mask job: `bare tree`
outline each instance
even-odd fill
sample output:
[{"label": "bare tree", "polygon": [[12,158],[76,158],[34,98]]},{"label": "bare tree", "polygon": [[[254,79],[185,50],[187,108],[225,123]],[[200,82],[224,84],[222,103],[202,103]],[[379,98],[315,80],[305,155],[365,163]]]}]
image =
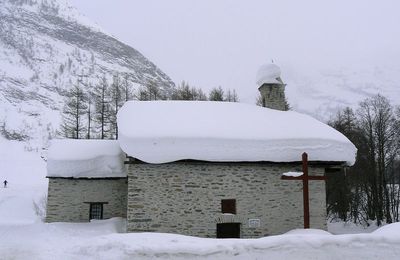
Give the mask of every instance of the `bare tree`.
[{"label": "bare tree", "polygon": [[[327,180],[326,184],[327,190],[327,206],[328,212],[332,218],[339,218],[345,221],[349,219],[359,220],[359,208],[360,202],[358,197],[353,195],[352,190],[357,189],[357,185],[358,181],[353,178],[359,176],[355,174],[347,174],[343,169],[339,172],[326,172]],[[334,118],[333,118],[327,123],[348,137],[353,143],[357,144],[357,135],[359,135],[359,130],[357,124],[357,119],[352,109],[347,107],[348,108],[338,111]]]},{"label": "bare tree", "polygon": [[207,96],[206,95],[202,90],[201,88],[198,88],[197,93],[197,100],[201,101],[205,101],[207,100]]},{"label": "bare tree", "polygon": [[157,85],[154,81],[150,81],[146,86],[146,89],[148,93],[148,96],[149,100],[157,100],[164,99],[161,95],[161,94]]},{"label": "bare tree", "polygon": [[225,101],[230,102],[239,102],[239,99],[237,94],[234,88],[232,91],[229,88],[225,96]]},{"label": "bare tree", "polygon": [[190,87],[188,83],[184,81],[182,81],[182,83],[175,89],[173,94],[171,98],[173,100],[203,100],[201,101],[207,100],[207,98],[203,91],[199,88],[194,87]]},{"label": "bare tree", "polygon": [[138,89],[137,92],[136,96],[137,100],[141,101],[145,101],[150,100],[150,96],[148,92],[145,88],[142,87]]},{"label": "bare tree", "polygon": [[95,86],[93,94],[94,99],[95,111],[94,121],[95,121],[99,129],[101,139],[105,139],[109,133],[110,115],[110,101],[108,96],[109,90],[108,91],[109,85],[104,74],[99,83]]},{"label": "bare tree", "polygon": [[183,81],[182,81],[180,85],[176,88],[172,96],[172,100],[194,100],[194,97],[195,93],[191,90],[189,85],[187,82]]},{"label": "bare tree", "polygon": [[[365,222],[368,220],[376,220],[378,225],[381,225],[384,221],[388,223],[399,220],[399,213],[400,193],[399,189],[400,175],[400,147],[399,142],[400,111],[394,113],[390,102],[384,97],[380,95],[376,95],[361,102],[356,115],[348,108],[338,113],[337,116],[330,124],[345,135],[357,146],[358,150],[356,164],[349,169],[343,179],[334,189],[330,189],[330,182],[335,181],[334,179],[328,178],[327,185],[328,189],[327,196],[330,213],[338,214],[342,220],[348,217],[356,222]],[[344,212],[349,211],[349,216]]]},{"label": "bare tree", "polygon": [[118,139],[118,134],[117,115],[119,110],[123,104],[122,92],[122,88],[120,79],[119,75],[115,75],[113,78],[113,82],[112,82],[110,90],[111,106],[111,118],[110,116],[111,122],[111,126],[115,139]]},{"label": "bare tree", "polygon": [[124,76],[122,87],[124,95],[124,98],[125,102],[131,100],[132,100],[133,96],[130,84],[129,83],[129,76],[130,75],[126,74]]},{"label": "bare tree", "polygon": [[369,158],[371,162],[372,180],[373,181],[371,189],[373,197],[373,207],[379,226],[384,217],[388,223],[392,222],[390,207],[390,203],[387,174],[388,166],[394,158],[393,156],[395,151],[393,146],[395,134],[393,112],[392,107],[387,99],[381,95],[377,95],[362,102],[359,109],[360,121],[363,127],[367,141],[369,153]]},{"label": "bare tree", "polygon": [[65,137],[70,138],[76,139],[80,139],[85,132],[86,132],[86,128],[84,124],[84,116],[87,111],[87,95],[81,87],[79,81],[78,81],[76,85],[67,92],[66,98],[66,102],[64,107],[62,116],[63,118],[62,129]]},{"label": "bare tree", "polygon": [[87,135],[86,139],[91,139],[92,124],[91,126],[91,124],[93,120],[92,118],[93,94],[94,93],[89,92],[87,96],[88,105],[87,106]]}]

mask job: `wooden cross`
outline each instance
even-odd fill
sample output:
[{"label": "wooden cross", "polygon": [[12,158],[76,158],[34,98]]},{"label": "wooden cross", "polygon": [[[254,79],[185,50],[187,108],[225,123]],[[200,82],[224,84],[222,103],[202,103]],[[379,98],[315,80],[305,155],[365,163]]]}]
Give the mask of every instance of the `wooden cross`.
[{"label": "wooden cross", "polygon": [[309,176],[308,173],[308,157],[307,153],[304,152],[302,155],[302,167],[303,175],[297,177],[289,176],[281,176],[282,181],[283,180],[302,180],[303,182],[303,198],[304,220],[304,228],[306,229],[310,228],[310,223],[309,202],[309,190],[308,181],[311,180],[326,180],[326,176]]}]

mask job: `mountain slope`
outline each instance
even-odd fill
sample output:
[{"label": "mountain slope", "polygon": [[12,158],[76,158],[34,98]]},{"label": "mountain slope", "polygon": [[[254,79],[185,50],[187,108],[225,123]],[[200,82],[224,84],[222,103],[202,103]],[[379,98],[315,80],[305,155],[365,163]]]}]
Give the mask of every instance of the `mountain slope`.
[{"label": "mountain slope", "polygon": [[290,105],[294,110],[310,114],[323,121],[327,121],[339,109],[348,106],[357,109],[360,102],[369,97],[379,94],[383,95],[389,99],[393,105],[400,105],[400,82],[397,80],[400,74],[400,66],[397,64],[380,64],[374,65],[369,63],[367,64],[354,64],[338,66],[333,65],[315,70],[310,69],[306,66],[286,66],[287,70],[283,70],[283,80],[287,83],[286,92]]},{"label": "mountain slope", "polygon": [[127,77],[130,84],[135,88],[153,83],[159,87],[161,94],[169,95],[174,85],[170,78],[139,52],[133,48],[119,41],[81,15],[64,0],[0,0],[0,103],[0,122],[2,127],[23,137],[46,138],[47,133],[52,132],[57,128],[60,122],[60,115],[59,111],[63,105],[63,97],[65,90],[71,87],[79,79],[91,86],[95,85],[104,74],[110,79],[117,73]]}]

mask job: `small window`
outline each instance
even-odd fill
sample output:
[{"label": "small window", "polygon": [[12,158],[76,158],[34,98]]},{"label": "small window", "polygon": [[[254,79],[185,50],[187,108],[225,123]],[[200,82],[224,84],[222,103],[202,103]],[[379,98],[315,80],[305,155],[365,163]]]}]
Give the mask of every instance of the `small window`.
[{"label": "small window", "polygon": [[221,205],[222,213],[227,213],[236,214],[236,200],[234,199],[225,199],[221,200]]},{"label": "small window", "polygon": [[94,219],[103,219],[103,203],[90,203],[90,207],[89,220]]}]

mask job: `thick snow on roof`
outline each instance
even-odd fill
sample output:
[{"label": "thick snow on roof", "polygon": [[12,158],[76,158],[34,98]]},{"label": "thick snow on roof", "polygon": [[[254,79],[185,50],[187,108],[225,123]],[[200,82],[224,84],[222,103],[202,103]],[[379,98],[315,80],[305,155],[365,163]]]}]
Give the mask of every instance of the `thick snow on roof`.
[{"label": "thick snow on roof", "polygon": [[355,161],[356,148],[346,137],[334,129],[309,116],[292,111],[284,112],[247,104],[223,102],[191,101],[128,101],[118,113],[119,139],[121,147],[128,155],[149,163],[165,163],[185,159],[212,161],[262,161],[283,162],[300,161],[302,152],[307,152],[311,161],[331,161],[346,162],[351,166]]},{"label": "thick snow on roof", "polygon": [[256,75],[256,83],[258,87],[262,86],[264,84],[281,84],[283,83],[278,80],[277,79],[281,77],[281,72],[280,68],[276,65],[272,63],[270,64],[265,64],[260,67]]},{"label": "thick snow on roof", "polygon": [[125,177],[126,175],[124,165],[124,154],[119,146],[118,141],[114,140],[105,140],[61,139],[52,141],[48,151],[47,172],[47,177],[62,177],[85,178]]}]

